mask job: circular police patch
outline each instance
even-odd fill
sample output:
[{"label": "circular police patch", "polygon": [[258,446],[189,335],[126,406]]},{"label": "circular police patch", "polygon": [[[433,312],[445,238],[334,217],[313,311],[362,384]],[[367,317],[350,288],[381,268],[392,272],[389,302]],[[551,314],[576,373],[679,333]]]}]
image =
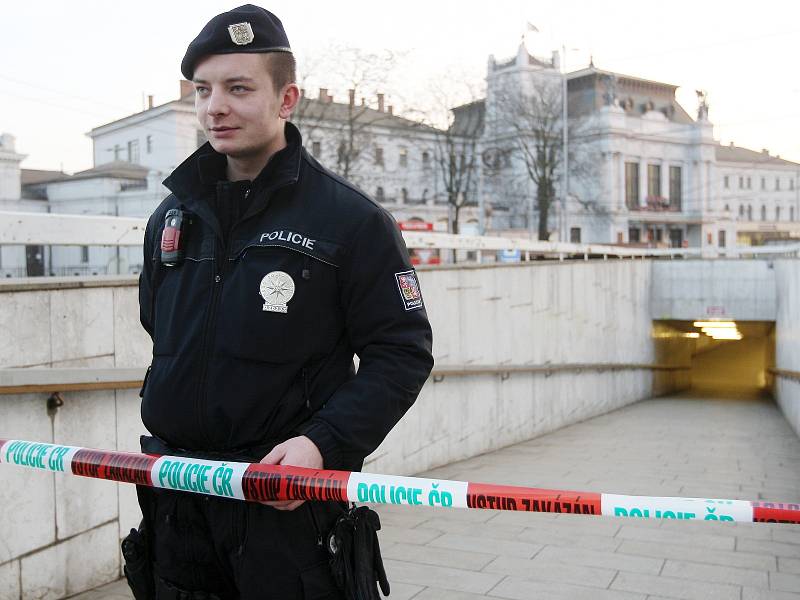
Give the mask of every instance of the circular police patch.
[{"label": "circular police patch", "polygon": [[273,271],[263,277],[260,284],[259,292],[265,301],[262,310],[268,312],[287,313],[288,309],[287,304],[294,295],[295,285],[293,280],[290,275],[282,271]]}]

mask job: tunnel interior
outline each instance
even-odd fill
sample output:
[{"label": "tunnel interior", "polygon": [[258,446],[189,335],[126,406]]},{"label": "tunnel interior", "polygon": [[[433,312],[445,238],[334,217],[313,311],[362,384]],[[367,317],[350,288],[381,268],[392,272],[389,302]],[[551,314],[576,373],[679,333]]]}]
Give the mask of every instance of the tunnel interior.
[{"label": "tunnel interior", "polygon": [[[775,367],[775,323],[768,321],[733,321],[729,319],[711,319],[704,317],[693,321],[664,320],[654,322],[653,331],[657,363],[666,365],[691,367],[683,376],[679,387],[697,393],[731,396],[760,396],[772,394],[772,377],[769,370]],[[729,333],[730,339],[715,339],[707,331]],[[703,326],[710,323],[715,324],[706,328],[707,332],[703,332]]]}]

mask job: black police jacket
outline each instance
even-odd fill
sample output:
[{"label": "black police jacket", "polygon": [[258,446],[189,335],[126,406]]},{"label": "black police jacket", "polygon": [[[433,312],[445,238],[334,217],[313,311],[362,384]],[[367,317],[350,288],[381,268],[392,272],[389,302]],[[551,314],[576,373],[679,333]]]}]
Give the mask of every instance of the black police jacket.
[{"label": "black police jacket", "polygon": [[[144,388],[141,412],[145,428],[172,446],[187,449],[220,451],[265,448],[298,434],[307,435],[320,450],[327,468],[357,469],[414,402],[433,365],[432,334],[414,272],[398,226],[390,214],[357,189],[321,166],[303,147],[296,127],[286,124],[287,148],[277,153],[253,183],[251,204],[231,230],[227,243],[209,202],[210,194],[226,195],[232,184],[216,180],[203,165],[222,159],[207,143],[180,165],[164,183],[172,192],[153,213],[147,224],[144,247],[145,259],[139,287],[142,324],[153,339],[153,360]],[[188,213],[183,238],[185,258],[178,266],[161,265],[160,244],[166,212],[175,207]],[[354,353],[360,358],[357,373],[353,361]]]}]

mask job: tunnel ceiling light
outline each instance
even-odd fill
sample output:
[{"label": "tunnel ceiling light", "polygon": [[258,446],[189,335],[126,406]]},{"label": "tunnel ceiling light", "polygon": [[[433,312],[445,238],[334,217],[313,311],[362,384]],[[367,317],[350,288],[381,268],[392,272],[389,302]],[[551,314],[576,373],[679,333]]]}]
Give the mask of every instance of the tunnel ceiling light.
[{"label": "tunnel ceiling light", "polygon": [[736,329],[737,325],[734,321],[695,321],[693,324],[694,327],[701,328],[709,327],[718,328],[729,328]]},{"label": "tunnel ceiling light", "polygon": [[742,340],[742,334],[737,331],[732,331],[724,332],[720,331],[718,332],[710,333],[706,334],[713,338],[711,339],[720,340]]},{"label": "tunnel ceiling light", "polygon": [[729,328],[707,327],[703,327],[701,331],[704,333],[711,335],[711,334],[719,332],[720,333],[738,333],[738,329],[734,328]]},{"label": "tunnel ceiling light", "polygon": [[689,338],[699,338],[700,336],[701,335],[697,332],[691,332],[684,334],[684,337]]}]

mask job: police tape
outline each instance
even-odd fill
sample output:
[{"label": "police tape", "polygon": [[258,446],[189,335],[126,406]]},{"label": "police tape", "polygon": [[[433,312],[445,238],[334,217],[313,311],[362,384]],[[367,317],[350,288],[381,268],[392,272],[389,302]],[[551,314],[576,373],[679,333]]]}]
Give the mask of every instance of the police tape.
[{"label": "police tape", "polygon": [[556,490],[411,477],[210,460],[101,450],[20,440],[0,440],[0,462],[29,468],[121,482],[255,502],[285,500],[342,501],[400,505],[559,513],[660,519],[698,520],[722,522],[760,522],[800,524],[800,503],[784,503],[718,499],[634,496]]}]

